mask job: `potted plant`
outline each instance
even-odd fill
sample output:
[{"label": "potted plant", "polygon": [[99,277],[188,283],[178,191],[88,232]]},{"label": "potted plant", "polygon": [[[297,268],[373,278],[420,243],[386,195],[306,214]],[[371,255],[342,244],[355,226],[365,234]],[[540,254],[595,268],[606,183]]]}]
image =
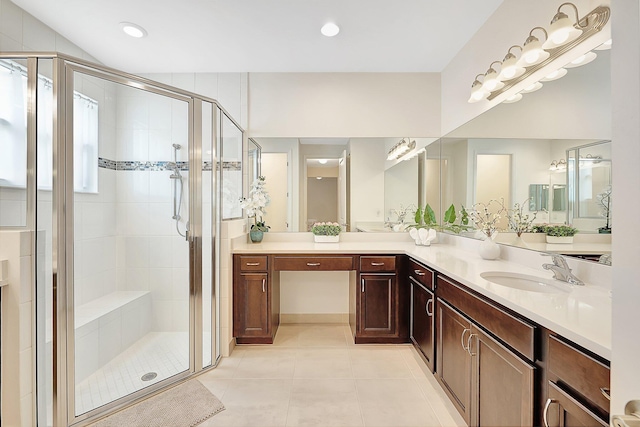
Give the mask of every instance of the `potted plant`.
[{"label": "potted plant", "polygon": [[545,227],[546,239],[547,243],[553,243],[564,244],[573,243],[573,237],[579,230],[567,225],[548,225]]},{"label": "potted plant", "polygon": [[313,224],[311,230],[314,236],[314,242],[332,242],[336,243],[339,242],[339,235],[343,228],[338,223],[332,222],[319,222]]},{"label": "potted plant", "polygon": [[270,202],[270,198],[264,187],[265,183],[265,176],[259,176],[252,184],[247,198],[240,198],[240,206],[246,211],[248,218],[253,218],[254,222],[251,226],[249,235],[252,242],[257,243],[261,242],[263,238],[263,233],[268,231],[270,227],[266,225],[262,217],[266,215],[265,208]]}]

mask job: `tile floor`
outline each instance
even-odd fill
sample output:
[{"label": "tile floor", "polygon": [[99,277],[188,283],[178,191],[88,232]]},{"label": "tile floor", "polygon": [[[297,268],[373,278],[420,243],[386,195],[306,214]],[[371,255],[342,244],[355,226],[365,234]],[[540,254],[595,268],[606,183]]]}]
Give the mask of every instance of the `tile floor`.
[{"label": "tile floor", "polygon": [[422,362],[411,345],[354,345],[348,325],[280,325],[274,345],[268,346],[237,346],[230,357],[223,359],[217,368],[197,378],[225,404],[226,410],[200,425],[202,427],[238,426],[261,427],[344,426],[348,427],[365,426],[395,427],[410,426],[465,426],[464,422],[448,400],[432,375],[421,368]]}]

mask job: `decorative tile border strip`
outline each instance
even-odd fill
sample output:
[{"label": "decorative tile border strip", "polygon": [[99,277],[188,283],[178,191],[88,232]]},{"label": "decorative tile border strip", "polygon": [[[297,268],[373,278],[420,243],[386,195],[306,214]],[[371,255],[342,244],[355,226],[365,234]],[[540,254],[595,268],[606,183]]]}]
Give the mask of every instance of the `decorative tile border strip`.
[{"label": "decorative tile border strip", "polygon": [[[167,164],[174,162],[160,161],[115,161],[99,157],[98,160],[98,167],[111,170],[136,171],[158,171],[167,170]],[[242,163],[237,161],[233,162],[222,162],[223,170],[232,171],[242,171]],[[181,171],[189,171],[188,162],[180,161],[177,165]],[[204,161],[202,171],[212,171],[212,161]]]}]

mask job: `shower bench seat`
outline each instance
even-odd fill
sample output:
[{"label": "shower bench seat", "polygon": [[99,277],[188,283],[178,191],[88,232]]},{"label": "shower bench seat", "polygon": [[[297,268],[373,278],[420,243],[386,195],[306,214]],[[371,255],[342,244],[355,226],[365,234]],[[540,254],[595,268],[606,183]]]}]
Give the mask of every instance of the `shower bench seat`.
[{"label": "shower bench seat", "polygon": [[151,293],[147,291],[116,291],[75,307],[76,372],[76,381],[80,381],[88,376],[104,365],[145,335],[151,331]]}]

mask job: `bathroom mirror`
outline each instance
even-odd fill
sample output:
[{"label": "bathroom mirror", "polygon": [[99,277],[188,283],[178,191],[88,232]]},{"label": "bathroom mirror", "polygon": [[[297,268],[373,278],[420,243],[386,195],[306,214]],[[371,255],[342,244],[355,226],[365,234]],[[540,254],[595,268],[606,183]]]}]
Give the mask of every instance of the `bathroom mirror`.
[{"label": "bathroom mirror", "polygon": [[[266,178],[266,184],[271,200],[265,219],[273,231],[306,231],[311,223],[317,221],[335,221],[343,225],[346,231],[392,231],[389,222],[395,223],[399,219],[389,211],[412,205],[413,210],[406,218],[412,220],[416,204],[427,201],[427,193],[433,206],[439,206],[439,144],[436,138],[410,138],[416,141],[415,156],[407,161],[387,160],[388,152],[403,137],[389,138],[265,138],[255,137],[256,142],[262,147],[261,160],[262,173]],[[329,209],[326,214],[317,213],[317,202],[320,197],[328,201],[320,207]],[[386,178],[394,181],[395,185],[386,185]],[[327,196],[329,191],[336,196]],[[429,169],[425,166],[433,163]]]},{"label": "bathroom mirror", "polygon": [[[503,103],[486,112],[450,133],[442,139],[442,161],[448,166],[442,177],[442,203],[444,208],[453,202],[458,209],[492,198],[504,199],[506,206],[512,208],[515,203],[525,203],[524,213],[536,214],[536,223],[568,223],[579,229],[576,239],[587,253],[589,241],[597,242],[598,251],[603,251],[603,242],[610,245],[610,237],[599,235],[599,229],[605,227],[606,221],[596,206],[597,196],[611,186],[610,178],[611,172],[611,119],[609,51],[597,51],[598,57],[592,62],[581,67],[573,68],[562,79],[545,82],[540,90],[527,94],[517,103]],[[529,247],[541,250],[552,250],[542,243]],[[500,236],[501,243],[510,244],[509,236]],[[494,167],[486,167],[491,161]]]}]

